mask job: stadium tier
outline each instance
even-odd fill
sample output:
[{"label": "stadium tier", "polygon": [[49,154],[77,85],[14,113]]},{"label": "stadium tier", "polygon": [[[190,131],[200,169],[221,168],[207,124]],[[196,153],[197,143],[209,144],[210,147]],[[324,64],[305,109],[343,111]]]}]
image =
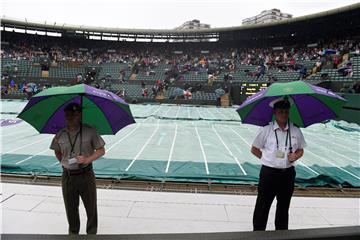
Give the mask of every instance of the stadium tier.
[{"label": "stadium tier", "polygon": [[[100,28],[83,26],[77,30],[76,26],[41,24],[3,18],[1,22],[2,46],[1,44],[2,95],[11,98],[21,97],[28,83],[36,84],[36,90],[40,91],[45,87],[76,84],[82,82],[119,93],[124,92],[124,97],[130,100],[153,101],[160,92],[158,100],[171,99],[176,89],[190,90],[192,96],[185,99],[199,100],[211,104],[218,98],[215,93],[216,88],[224,88],[229,94],[231,102],[240,103],[249,95],[256,92],[249,92],[247,96],[238,96],[243,83],[270,84],[277,81],[281,82],[302,80],[317,84],[333,82],[325,86],[335,91],[357,92],[356,88],[352,89],[360,77],[360,21],[358,17],[360,13],[360,4],[355,4],[331,11],[314,14],[279,22],[249,27],[216,28],[204,30],[141,30]],[[116,36],[114,41],[106,41],[109,35]],[[94,37],[95,32],[101,37]],[[338,30],[332,31],[336,25]],[[31,30],[36,34],[30,34]]]}]

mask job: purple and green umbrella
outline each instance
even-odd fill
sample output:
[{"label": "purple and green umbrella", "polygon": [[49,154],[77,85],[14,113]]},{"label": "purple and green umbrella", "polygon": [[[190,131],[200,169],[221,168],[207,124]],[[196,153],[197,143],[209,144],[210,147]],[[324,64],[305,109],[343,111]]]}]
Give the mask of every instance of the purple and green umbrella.
[{"label": "purple and green umbrella", "polygon": [[282,97],[287,96],[292,103],[289,112],[289,120],[300,127],[305,127],[331,119],[335,119],[338,115],[346,101],[345,99],[329,90],[301,81],[293,81],[295,82],[281,83],[274,83],[267,88],[257,93],[241,104],[237,111],[241,118],[242,122],[259,126],[264,126],[273,120],[273,110],[269,104],[273,101]]},{"label": "purple and green umbrella", "polygon": [[98,89],[84,84],[80,84],[69,87],[55,87],[47,89],[33,96],[17,118],[22,119],[32,125],[35,129],[41,133],[55,134],[61,129],[65,127],[65,117],[64,108],[70,103],[79,103],[82,107],[82,124],[87,124],[94,127],[100,135],[113,135],[126,126],[135,122],[128,104],[122,98],[111,92]]}]

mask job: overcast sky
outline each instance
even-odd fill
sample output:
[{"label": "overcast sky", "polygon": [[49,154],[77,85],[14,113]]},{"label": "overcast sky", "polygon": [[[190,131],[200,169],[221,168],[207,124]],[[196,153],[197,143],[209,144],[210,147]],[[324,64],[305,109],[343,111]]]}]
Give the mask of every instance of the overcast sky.
[{"label": "overcast sky", "polygon": [[211,24],[211,27],[224,27],[237,26],[241,25],[242,19],[259,14],[263,10],[267,10],[273,8],[278,8],[283,12],[292,14],[295,17],[328,10],[348,5],[359,2],[350,0],[271,0],[256,0],[239,1],[234,0],[1,0],[1,16],[31,21],[37,21],[51,23],[64,23],[68,24],[109,27],[134,28],[171,29],[180,25],[187,20],[198,19],[202,22]]}]

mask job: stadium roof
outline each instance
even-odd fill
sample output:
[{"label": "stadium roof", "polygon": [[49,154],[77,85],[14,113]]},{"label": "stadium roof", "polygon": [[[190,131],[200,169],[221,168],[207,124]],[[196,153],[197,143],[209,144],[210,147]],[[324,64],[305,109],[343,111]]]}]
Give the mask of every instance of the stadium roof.
[{"label": "stadium roof", "polygon": [[10,28],[16,28],[49,32],[81,32],[87,35],[96,35],[101,36],[105,35],[112,36],[127,36],[132,35],[138,38],[170,38],[174,39],[199,38],[217,38],[221,33],[240,32],[253,31],[275,27],[287,26],[302,23],[306,23],[312,20],[345,14],[352,11],[360,12],[360,3],[354,4],[318,13],[270,23],[232,27],[217,28],[189,30],[189,29],[184,30],[164,29],[137,29],[115,28],[99,27],[80,25],[74,25],[54,23],[53,24],[32,22],[7,18],[2,18],[1,21],[2,31],[5,27]]}]

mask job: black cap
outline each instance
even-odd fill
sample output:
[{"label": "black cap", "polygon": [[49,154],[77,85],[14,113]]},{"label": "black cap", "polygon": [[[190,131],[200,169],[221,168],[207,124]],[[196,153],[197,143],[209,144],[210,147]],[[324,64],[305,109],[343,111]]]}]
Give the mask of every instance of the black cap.
[{"label": "black cap", "polygon": [[273,108],[276,109],[290,109],[290,103],[287,99],[285,100],[279,101],[275,103]]},{"label": "black cap", "polygon": [[70,103],[64,108],[64,112],[77,112],[81,113],[81,106],[77,103]]}]

